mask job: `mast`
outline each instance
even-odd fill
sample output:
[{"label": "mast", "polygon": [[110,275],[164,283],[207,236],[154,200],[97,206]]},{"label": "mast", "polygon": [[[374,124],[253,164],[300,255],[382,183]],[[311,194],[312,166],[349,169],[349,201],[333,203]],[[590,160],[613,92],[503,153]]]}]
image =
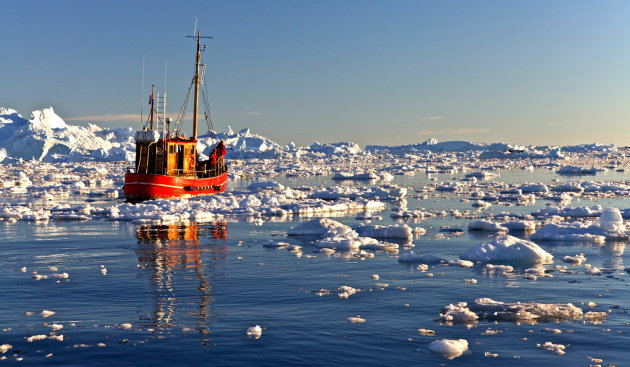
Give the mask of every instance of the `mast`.
[{"label": "mast", "polygon": [[155,87],[156,86],[152,85],[152,91],[150,101],[151,108],[150,121],[150,130],[153,130],[154,128],[154,99]]},{"label": "mast", "polygon": [[201,55],[200,46],[200,33],[198,30],[197,41],[197,48],[195,70],[195,74],[194,78],[195,82],[194,101],[193,126],[193,134],[192,138],[195,142],[197,139],[197,130],[198,98],[200,78],[199,73],[199,67]]}]

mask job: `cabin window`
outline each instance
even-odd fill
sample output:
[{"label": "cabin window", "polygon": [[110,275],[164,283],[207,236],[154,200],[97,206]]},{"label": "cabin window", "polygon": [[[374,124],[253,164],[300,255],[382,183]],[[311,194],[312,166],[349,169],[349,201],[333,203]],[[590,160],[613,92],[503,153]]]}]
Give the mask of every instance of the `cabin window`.
[{"label": "cabin window", "polygon": [[174,147],[175,146],[171,145],[169,147],[169,154],[173,154],[174,152]]}]

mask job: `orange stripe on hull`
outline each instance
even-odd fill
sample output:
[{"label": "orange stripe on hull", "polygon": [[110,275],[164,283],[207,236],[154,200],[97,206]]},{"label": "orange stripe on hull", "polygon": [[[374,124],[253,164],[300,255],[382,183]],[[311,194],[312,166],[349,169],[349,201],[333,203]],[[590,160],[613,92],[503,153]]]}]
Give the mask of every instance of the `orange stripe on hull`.
[{"label": "orange stripe on hull", "polygon": [[211,195],[225,191],[228,174],[226,173],[216,177],[206,178],[191,178],[149,174],[129,173],[125,175],[125,181],[124,192],[127,200],[136,201],[155,199],[165,199],[206,195]]}]

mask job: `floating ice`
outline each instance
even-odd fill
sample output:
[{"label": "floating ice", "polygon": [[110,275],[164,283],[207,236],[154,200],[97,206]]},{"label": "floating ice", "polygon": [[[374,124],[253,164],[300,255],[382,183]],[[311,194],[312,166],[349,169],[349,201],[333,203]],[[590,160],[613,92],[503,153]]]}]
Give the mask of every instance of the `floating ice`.
[{"label": "floating ice", "polygon": [[[475,322],[479,319],[491,321],[526,322],[530,323],[545,322],[555,322],[561,320],[569,319],[580,320],[585,316],[582,309],[571,304],[547,304],[532,302],[524,302],[506,303],[493,300],[489,298],[480,298],[471,303],[461,302],[456,305],[449,305],[443,308],[440,313],[439,320],[452,323],[471,323]],[[599,312],[597,315],[593,315],[593,319],[601,319],[606,317]]]},{"label": "floating ice", "polygon": [[4,354],[5,353],[10,349],[14,348],[13,347],[12,345],[8,344],[4,344],[0,345],[0,352]]},{"label": "floating ice", "polygon": [[352,287],[348,286],[342,286],[338,288],[339,294],[338,292],[338,297],[348,299],[349,297],[350,296],[355,294],[358,290]]},{"label": "floating ice", "polygon": [[44,310],[41,312],[41,316],[45,318],[46,318],[55,314],[55,312],[53,311],[48,310]]},{"label": "floating ice", "polygon": [[124,330],[129,330],[133,327],[131,323],[122,323],[124,324],[120,324],[119,327],[120,328]]},{"label": "floating ice", "polygon": [[499,273],[508,273],[513,271],[514,269],[512,266],[508,265],[500,265],[486,264],[485,268],[488,272]]},{"label": "floating ice", "polygon": [[585,258],[584,254],[580,253],[580,254],[574,256],[570,256],[568,255],[563,257],[563,262],[570,263],[576,265],[578,265],[585,261],[586,261],[586,256]]},{"label": "floating ice", "polygon": [[49,336],[42,334],[38,335],[34,335],[26,338],[27,342],[31,342],[45,339]]},{"label": "floating ice", "polygon": [[389,238],[412,239],[413,235],[410,227],[406,225],[399,226],[395,225],[384,226],[380,225],[368,225],[361,223],[357,225],[351,227],[361,236],[376,238]]},{"label": "floating ice", "polygon": [[272,248],[284,248],[290,246],[290,244],[289,243],[272,240],[268,240],[268,242],[264,244],[263,243],[263,247]]},{"label": "floating ice", "polygon": [[459,267],[466,268],[474,266],[474,263],[470,261],[466,260],[449,260],[445,263],[448,264],[450,266],[454,266]]},{"label": "floating ice", "polygon": [[509,231],[518,231],[531,232],[535,231],[536,227],[536,223],[533,221],[521,220],[517,220],[519,221],[515,221],[507,222],[502,224],[503,227],[508,228]]},{"label": "floating ice", "polygon": [[559,355],[563,355],[566,353],[565,350],[566,346],[561,344],[554,344],[548,341],[543,344],[537,344],[537,347],[542,348],[546,350],[552,351],[556,354]]},{"label": "floating ice", "polygon": [[508,232],[508,228],[501,226],[501,224],[488,221],[484,220],[478,220],[480,221],[475,221],[470,223],[468,227],[468,230],[476,230],[492,232]]},{"label": "floating ice", "polygon": [[460,259],[475,261],[497,261],[536,262],[543,262],[552,260],[553,256],[541,248],[533,242],[507,235],[490,242],[477,245],[469,249],[460,255]]},{"label": "floating ice", "polygon": [[304,222],[294,227],[288,228],[287,234],[291,236],[310,235],[314,235],[321,236],[325,234],[329,231],[338,229],[347,231],[351,230],[350,227],[343,224],[339,222],[326,218],[319,218]]},{"label": "floating ice", "polygon": [[342,229],[338,230],[332,230],[326,233],[323,238],[315,242],[314,245],[318,247],[324,247],[342,250],[356,250],[363,246],[374,245],[378,245],[378,241],[375,239],[367,237],[359,237],[355,231]]},{"label": "floating ice", "polygon": [[451,304],[443,308],[440,313],[439,320],[450,323],[458,324],[463,323],[467,324],[476,322],[479,318],[478,315],[467,308],[467,302],[461,302],[456,305]]},{"label": "floating ice", "polygon": [[437,340],[430,343],[429,348],[433,353],[440,355],[445,358],[450,360],[460,356],[468,349],[468,344],[467,340],[463,339],[440,339],[442,340]]},{"label": "floating ice", "polygon": [[319,252],[324,254],[327,255],[331,255],[335,253],[336,251],[333,249],[324,247],[319,249]]},{"label": "floating ice", "polygon": [[256,325],[252,327],[247,328],[246,334],[250,337],[254,337],[255,339],[259,339],[262,335],[262,328],[258,325]]},{"label": "floating ice", "polygon": [[332,179],[339,180],[376,180],[380,179],[380,176],[373,172],[357,173],[339,172],[332,176]]},{"label": "floating ice", "polygon": [[360,315],[355,316],[357,317],[348,317],[347,320],[350,323],[365,323],[366,321],[365,319],[360,317]]},{"label": "floating ice", "polygon": [[557,171],[555,171],[559,174],[576,175],[591,175],[595,174],[599,172],[605,171],[605,169],[595,168],[596,167],[589,168],[585,168],[574,166],[568,165],[570,166],[565,166],[560,169]]},{"label": "floating ice", "polygon": [[626,227],[624,224],[623,219],[620,212],[618,208],[608,208],[603,210],[598,222],[599,226],[605,231],[614,232],[622,232],[626,231]]},{"label": "floating ice", "polygon": [[599,226],[586,223],[576,222],[571,223],[551,223],[547,224],[534,233],[530,238],[534,240],[545,241],[559,241],[582,242],[604,243],[607,236],[614,238],[626,238],[629,236],[624,232],[609,232],[602,230]]},{"label": "floating ice", "polygon": [[595,267],[590,267],[585,270],[585,273],[589,275],[601,275],[602,273],[602,272],[599,268]]}]

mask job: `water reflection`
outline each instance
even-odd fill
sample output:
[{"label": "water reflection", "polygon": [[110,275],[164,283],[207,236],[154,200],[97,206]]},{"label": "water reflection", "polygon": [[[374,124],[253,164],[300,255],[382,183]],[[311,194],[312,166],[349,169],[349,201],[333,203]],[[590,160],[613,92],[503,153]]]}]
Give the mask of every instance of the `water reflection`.
[{"label": "water reflection", "polygon": [[622,242],[608,242],[603,246],[601,248],[601,253],[604,258],[602,265],[604,268],[611,269],[622,269],[624,268],[622,256],[625,250],[626,244]]},{"label": "water reflection", "polygon": [[202,340],[207,342],[210,332],[210,322],[212,317],[211,306],[214,300],[212,289],[212,279],[216,275],[212,269],[212,263],[204,264],[204,254],[210,254],[212,261],[227,259],[227,246],[223,240],[227,239],[227,227],[226,223],[206,224],[189,223],[180,225],[143,225],[136,228],[136,236],[139,242],[137,251],[139,265],[150,273],[155,295],[153,312],[139,320],[147,327],[155,328],[158,333],[177,327],[184,331],[197,330],[202,336]]}]

